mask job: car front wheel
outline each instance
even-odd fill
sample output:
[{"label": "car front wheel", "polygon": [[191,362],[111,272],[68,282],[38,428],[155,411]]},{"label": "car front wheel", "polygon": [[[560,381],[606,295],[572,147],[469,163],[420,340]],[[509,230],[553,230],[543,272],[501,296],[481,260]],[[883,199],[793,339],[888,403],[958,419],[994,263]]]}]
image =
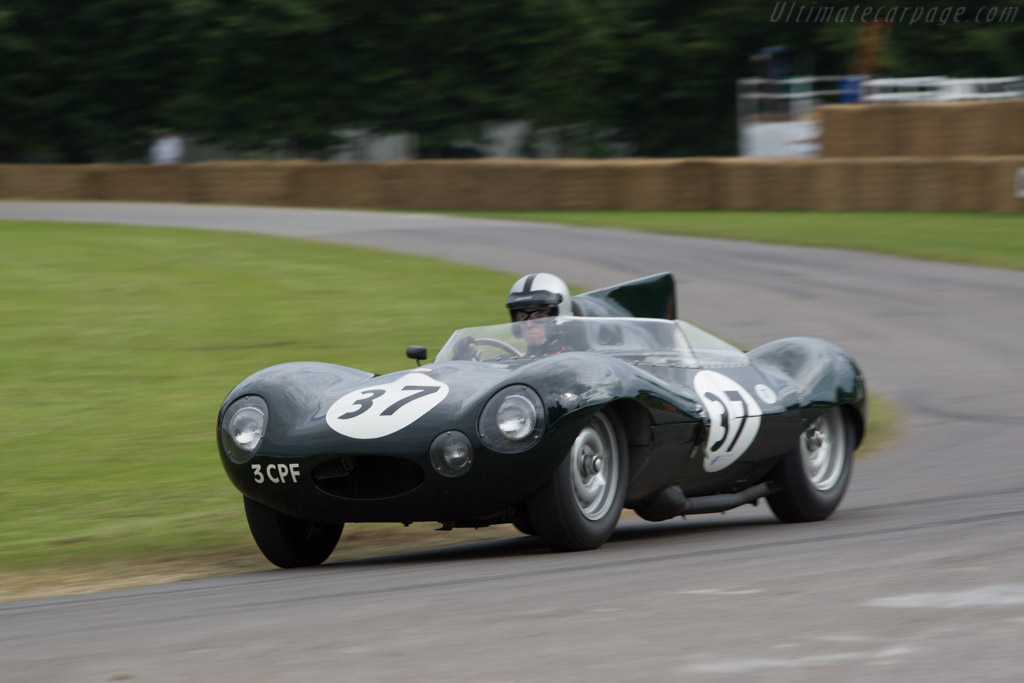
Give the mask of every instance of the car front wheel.
[{"label": "car front wheel", "polygon": [[780,491],[767,497],[768,503],[779,520],[786,522],[822,521],[833,513],[842,498],[850,480],[853,461],[853,431],[841,408],[833,407],[812,422],[799,437],[798,442],[782,459],[771,478],[781,487]]},{"label": "car front wheel", "polygon": [[258,547],[270,562],[282,568],[290,568],[319,565],[327,559],[336,547],[344,524],[322,524],[302,521],[286,515],[247,497],[243,497],[246,516],[251,533]]},{"label": "car front wheel", "polygon": [[538,537],[554,551],[577,551],[597,548],[607,540],[615,529],[625,497],[628,472],[628,462],[624,438],[614,416],[606,411],[596,414],[578,434],[566,457],[554,474],[527,502],[529,517]]}]

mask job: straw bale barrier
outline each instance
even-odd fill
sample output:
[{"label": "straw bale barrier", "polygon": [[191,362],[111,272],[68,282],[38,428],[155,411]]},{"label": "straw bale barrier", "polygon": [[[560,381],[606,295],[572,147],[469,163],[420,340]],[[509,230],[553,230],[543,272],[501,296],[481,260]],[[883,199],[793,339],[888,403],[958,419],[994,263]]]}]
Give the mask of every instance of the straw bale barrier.
[{"label": "straw bale barrier", "polygon": [[295,171],[305,162],[281,162],[275,163],[244,161],[214,161],[191,164],[188,169],[191,185],[192,201],[222,204],[244,204],[293,205],[297,189],[294,182]]},{"label": "straw bale barrier", "polygon": [[957,159],[950,167],[949,192],[949,209],[959,211],[980,211],[993,210],[988,207],[998,205],[997,189],[999,184],[995,176],[998,170],[989,157],[966,157]]},{"label": "straw bale barrier", "polygon": [[985,202],[986,210],[1000,212],[1024,212],[1024,198],[1014,196],[1015,190],[1020,191],[1024,190],[1024,179],[1017,185],[1017,175],[1024,164],[1024,156],[1015,158],[997,158],[991,164],[987,164],[984,170],[988,192],[985,196]]},{"label": "straw bale barrier", "polygon": [[715,190],[712,204],[713,208],[730,209],[798,209],[809,208],[816,181],[816,175],[823,166],[830,167],[836,164],[810,159],[788,159],[781,165],[778,159],[762,158],[733,158],[717,160],[714,167]]},{"label": "straw bale barrier", "polygon": [[93,183],[94,177],[91,166],[77,165],[62,165],[40,164],[36,165],[0,164],[0,198],[12,198],[42,200],[71,200],[93,198],[96,194],[96,189]]},{"label": "straw bale barrier", "polygon": [[386,204],[384,189],[385,164],[368,162],[361,164],[311,163],[293,168],[296,205],[303,206],[341,208],[383,208]]},{"label": "straw bale barrier", "polygon": [[1016,175],[1024,166],[1024,155],[1008,156],[866,157],[783,159],[727,158],[584,160],[460,160],[332,163],[315,161],[275,162],[209,162],[160,167],[106,164],[80,165],[0,165],[0,199],[144,201],[413,210],[681,210],[708,209],[899,210],[1024,211],[1024,200],[1014,197]]},{"label": "straw bale barrier", "polygon": [[722,159],[717,166],[715,173],[718,187],[715,207],[725,209],[751,209],[764,205],[773,188],[774,176],[772,169],[775,165],[771,159],[747,158]]},{"label": "straw bale barrier", "polygon": [[617,192],[618,204],[615,208],[626,210],[695,210],[716,208],[720,203],[716,171],[720,165],[718,159],[693,157],[684,159],[648,159],[624,160],[620,167]]},{"label": "straw bale barrier", "polygon": [[864,127],[860,120],[869,114],[864,107],[849,105],[835,105],[833,106],[823,106],[817,109],[821,124],[820,143],[822,156],[827,157],[846,158],[860,155],[859,135]]},{"label": "straw bale barrier", "polygon": [[941,155],[946,153],[947,147],[944,143],[945,137],[951,135],[950,123],[946,120],[949,118],[949,108],[943,103],[935,103],[924,111],[918,114],[913,108],[909,108],[911,123],[908,133],[907,146],[907,156],[920,157],[928,157]]},{"label": "straw bale barrier", "polygon": [[1024,98],[1006,101],[1006,117],[1012,122],[1007,130],[1005,138],[1009,154],[1014,155],[1024,156],[1024,122],[1024,102]]},{"label": "straw bale barrier", "polygon": [[179,165],[154,166],[105,164],[91,167],[91,176],[97,199],[110,201],[173,202],[181,203],[193,201],[190,190],[189,174],[185,168]]},{"label": "straw bale barrier", "polygon": [[773,188],[766,198],[764,206],[759,208],[782,210],[804,209],[808,208],[809,195],[817,172],[818,159],[792,159],[789,163],[776,167],[771,171],[774,177],[773,181]]},{"label": "straw bale barrier", "polygon": [[621,206],[617,196],[621,183],[620,179],[623,171],[623,163],[608,164],[587,160],[558,159],[550,162],[546,174],[550,189],[550,209],[562,210],[612,209]]},{"label": "straw bale barrier", "polygon": [[844,211],[857,209],[856,201],[855,174],[857,161],[853,159],[816,159],[813,167],[814,171],[808,190],[807,208],[822,211]]},{"label": "straw bale barrier", "polygon": [[870,159],[856,158],[851,165],[850,174],[851,191],[854,195],[853,203],[861,210],[896,210],[902,207],[907,193],[907,179],[904,159],[896,158]]},{"label": "straw bale barrier", "polygon": [[[441,210],[455,206],[463,210],[533,210],[554,208],[550,165],[533,160],[503,159],[482,159],[471,162],[459,161],[421,161],[393,162],[389,164],[387,186],[390,197],[389,208],[403,206],[408,209],[429,210]],[[416,186],[416,191],[409,191],[410,183]]]},{"label": "straw bale barrier", "polygon": [[637,159],[629,170],[623,173],[619,185],[620,207],[625,210],[669,210],[673,208],[674,186],[671,169],[681,163],[677,160],[669,159]]},{"label": "straw bale barrier", "polygon": [[823,157],[855,157],[1009,155],[1024,155],[1024,98],[997,100],[828,105],[819,108],[822,125],[821,143]]},{"label": "straw bale barrier", "polygon": [[906,190],[905,208],[912,210],[927,211],[937,211],[949,208],[949,201],[951,197],[951,183],[950,162],[943,160],[919,159],[906,159],[906,165],[908,184]]}]

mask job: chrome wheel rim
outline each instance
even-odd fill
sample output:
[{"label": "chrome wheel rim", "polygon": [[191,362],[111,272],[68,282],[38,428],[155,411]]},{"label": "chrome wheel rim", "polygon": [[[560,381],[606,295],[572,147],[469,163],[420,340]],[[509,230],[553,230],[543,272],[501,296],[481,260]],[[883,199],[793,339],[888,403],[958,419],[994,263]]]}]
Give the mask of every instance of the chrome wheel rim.
[{"label": "chrome wheel rim", "polygon": [[800,440],[801,461],[808,481],[818,491],[828,491],[835,487],[841,477],[845,466],[846,452],[845,441],[846,437],[840,412],[834,409],[818,418],[805,430]]},{"label": "chrome wheel rim", "polygon": [[620,465],[618,448],[613,426],[606,416],[599,413],[588,424],[575,439],[569,455],[574,497],[578,508],[585,518],[594,521],[602,519],[610,511],[617,494],[619,469]]}]

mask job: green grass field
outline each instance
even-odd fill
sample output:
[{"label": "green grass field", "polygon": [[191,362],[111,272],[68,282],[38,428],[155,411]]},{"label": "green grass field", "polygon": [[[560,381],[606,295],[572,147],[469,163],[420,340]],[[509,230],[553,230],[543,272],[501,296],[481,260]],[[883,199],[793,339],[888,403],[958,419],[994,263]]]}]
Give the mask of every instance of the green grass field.
[{"label": "green grass field", "polygon": [[499,323],[511,276],[434,261],[291,240],[202,231],[42,223],[0,222],[0,319],[0,395],[3,449],[0,455],[0,572],[111,561],[126,562],[251,547],[238,495],[228,483],[216,457],[215,420],[222,399],[237,382],[263,366],[293,360],[323,360],[387,373],[413,364],[404,355],[406,344],[421,343],[436,351],[454,328],[480,322],[480,315]]},{"label": "green grass field", "polygon": [[538,221],[664,233],[872,251],[916,258],[1018,269],[1024,268],[1024,214],[1010,214],[933,212],[815,212],[793,211],[588,211],[518,212],[463,212],[458,215]]},{"label": "green grass field", "polygon": [[[216,453],[215,420],[222,398],[238,381],[261,367],[296,359],[335,362],[384,373],[411,366],[403,351],[408,344],[423,344],[436,351],[454,328],[505,319],[503,301],[515,276],[430,260],[333,245],[230,233],[99,225],[0,221],[0,431],[4,438],[0,470],[0,600],[269,567],[250,540],[238,494],[223,475]],[[335,557],[354,557],[517,533],[511,527],[436,533],[428,525],[400,526],[351,525]],[[897,423],[875,402],[870,430],[885,437],[893,435]]]}]

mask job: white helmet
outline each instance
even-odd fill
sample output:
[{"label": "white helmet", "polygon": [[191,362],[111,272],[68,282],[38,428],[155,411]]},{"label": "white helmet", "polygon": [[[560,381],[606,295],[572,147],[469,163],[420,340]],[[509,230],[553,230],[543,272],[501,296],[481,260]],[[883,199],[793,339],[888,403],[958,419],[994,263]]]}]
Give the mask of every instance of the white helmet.
[{"label": "white helmet", "polygon": [[514,322],[516,311],[527,309],[556,309],[553,315],[564,316],[572,315],[571,295],[565,282],[557,276],[547,273],[533,273],[520,278],[512,287],[508,295],[507,306]]}]

